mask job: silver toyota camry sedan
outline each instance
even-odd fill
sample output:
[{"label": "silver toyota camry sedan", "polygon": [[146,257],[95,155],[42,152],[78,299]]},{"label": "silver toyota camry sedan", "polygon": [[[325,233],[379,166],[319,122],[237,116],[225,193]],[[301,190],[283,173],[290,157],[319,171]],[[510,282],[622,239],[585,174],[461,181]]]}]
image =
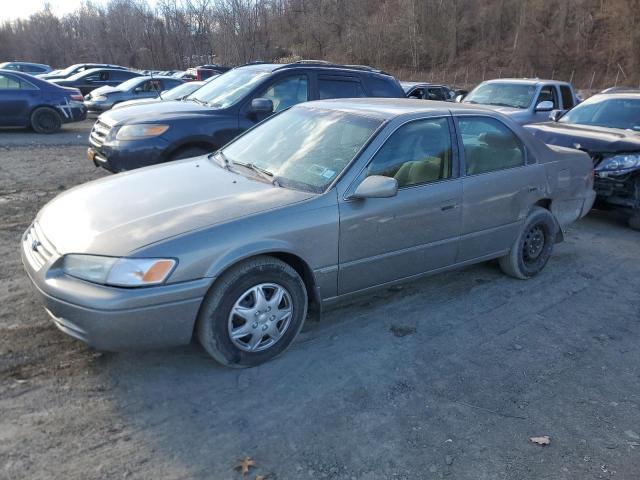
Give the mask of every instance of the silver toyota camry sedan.
[{"label": "silver toyota camry sedan", "polygon": [[594,199],[592,165],[588,156],[580,151],[546,146],[503,115],[469,105],[402,99],[355,99],[303,103],[273,117],[213,154],[108,177],[70,189],[45,205],[22,238],[23,265],[57,328],[99,349],[112,350],[185,344],[195,335],[214,359],[228,366],[255,366],[283,352],[294,341],[309,311],[376,288],[457,267],[497,258],[504,273],[523,280],[538,274],[548,262],[555,243],[562,240],[564,227],[589,212]]}]

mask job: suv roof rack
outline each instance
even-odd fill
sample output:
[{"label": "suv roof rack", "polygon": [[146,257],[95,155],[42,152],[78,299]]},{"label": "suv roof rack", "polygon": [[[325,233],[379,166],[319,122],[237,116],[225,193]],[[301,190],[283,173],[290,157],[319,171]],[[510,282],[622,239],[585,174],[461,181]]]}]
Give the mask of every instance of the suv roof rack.
[{"label": "suv roof rack", "polygon": [[366,71],[384,74],[387,75],[392,75],[384,71],[368,66],[364,65],[344,64],[338,64],[330,62],[323,60],[300,60],[292,63],[285,64],[275,69],[278,70],[288,68],[293,68],[298,66],[305,65],[313,66],[313,65],[329,67],[341,68]]},{"label": "suv roof rack", "polygon": [[608,93],[640,93],[640,89],[639,88],[629,87],[609,87],[609,88],[603,90],[599,93],[607,94]]}]

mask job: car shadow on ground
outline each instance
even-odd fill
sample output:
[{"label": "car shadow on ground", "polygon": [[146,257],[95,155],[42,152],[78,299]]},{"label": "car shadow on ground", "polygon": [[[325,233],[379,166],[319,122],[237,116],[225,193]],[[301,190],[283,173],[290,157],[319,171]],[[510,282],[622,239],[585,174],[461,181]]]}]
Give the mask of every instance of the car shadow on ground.
[{"label": "car shadow on ground", "polygon": [[[619,290],[617,284],[635,277],[638,271],[623,258],[607,266],[597,259],[606,247],[605,231],[635,243],[637,233],[620,226],[618,220],[597,212],[569,232],[567,244],[560,245],[544,274],[526,282],[507,278],[490,262],[381,291],[327,312],[320,323],[310,322],[294,345],[280,357],[255,369],[237,370],[218,367],[198,345],[155,352],[108,354],[93,368],[110,386],[106,392],[113,420],[143,448],[136,452],[171,470],[171,477],[231,478],[234,461],[248,454],[259,466],[255,473],[282,478],[416,478],[428,471],[434,478],[454,473],[456,478],[523,478],[533,472],[544,476],[571,464],[571,472],[593,475],[600,466],[583,459],[635,469],[623,432],[639,406],[634,401],[624,404],[615,392],[621,381],[628,385],[632,374],[619,363],[640,361],[638,314],[640,303],[631,291],[617,292],[628,301],[609,306],[595,301],[592,291],[596,283],[600,292]],[[530,445],[528,436],[549,433],[562,447],[543,450]],[[624,397],[640,394],[636,385]],[[637,244],[634,251],[620,256],[639,255]],[[584,442],[584,438],[600,438],[600,442]],[[603,443],[622,447],[607,450]]]}]

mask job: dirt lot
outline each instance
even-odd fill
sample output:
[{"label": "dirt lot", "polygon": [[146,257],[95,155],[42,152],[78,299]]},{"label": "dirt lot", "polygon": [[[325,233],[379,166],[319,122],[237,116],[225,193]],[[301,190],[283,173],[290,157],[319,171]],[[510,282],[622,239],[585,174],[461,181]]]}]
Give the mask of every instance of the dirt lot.
[{"label": "dirt lot", "polygon": [[[506,278],[492,262],[381,292],[327,313],[321,322],[311,322],[286,355],[260,368],[241,371],[221,369],[197,346],[151,352],[98,354],[56,330],[34,297],[19,260],[19,238],[40,207],[59,191],[103,175],[84,159],[89,121],[54,136],[38,136],[25,130],[0,133],[0,250],[3,259],[0,282],[0,479],[242,479],[232,468],[238,459],[249,455],[257,465],[245,478],[294,479],[555,479],[640,479],[640,234],[627,229],[621,220],[595,212],[574,226],[542,275],[526,282]],[[550,446],[533,445],[528,438],[549,434]]]}]

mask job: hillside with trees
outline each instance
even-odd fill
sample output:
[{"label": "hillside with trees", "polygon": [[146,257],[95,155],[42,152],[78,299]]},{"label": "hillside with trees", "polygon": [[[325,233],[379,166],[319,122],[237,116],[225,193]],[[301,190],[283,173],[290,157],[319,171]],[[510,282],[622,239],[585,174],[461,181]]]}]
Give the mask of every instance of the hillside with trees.
[{"label": "hillside with trees", "polygon": [[59,67],[80,62],[107,62],[142,68],[182,68],[210,62],[234,65],[256,60],[321,59],[344,63],[372,65],[389,71],[404,79],[422,79],[447,82],[462,86],[476,83],[484,78],[512,76],[539,76],[571,80],[580,87],[598,88],[615,84],[636,86],[640,85],[640,0],[245,0],[158,0],[153,8],[144,0],[111,0],[101,4],[86,2],[73,13],[57,18],[48,7],[28,18],[0,24],[0,60],[22,60],[46,63]]}]

